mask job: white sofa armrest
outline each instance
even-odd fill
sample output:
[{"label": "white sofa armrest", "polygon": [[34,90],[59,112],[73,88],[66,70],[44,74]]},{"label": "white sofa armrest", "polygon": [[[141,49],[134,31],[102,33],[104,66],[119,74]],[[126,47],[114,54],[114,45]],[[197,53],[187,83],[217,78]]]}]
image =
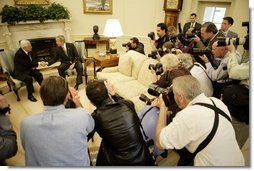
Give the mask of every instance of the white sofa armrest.
[{"label": "white sofa armrest", "polygon": [[119,67],[117,66],[113,67],[109,67],[105,68],[100,72],[106,73],[119,72]]}]

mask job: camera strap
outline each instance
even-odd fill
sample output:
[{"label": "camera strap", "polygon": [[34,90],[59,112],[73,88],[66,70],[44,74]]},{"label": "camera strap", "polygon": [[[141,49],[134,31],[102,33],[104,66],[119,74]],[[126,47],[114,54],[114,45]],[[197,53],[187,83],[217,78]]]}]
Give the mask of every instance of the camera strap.
[{"label": "camera strap", "polygon": [[[133,107],[127,102],[123,100],[120,102],[122,102],[131,109],[131,110],[134,114],[137,119],[138,123],[145,138],[145,140],[148,144],[149,138],[146,134],[141,123],[141,121],[138,116],[137,113]],[[147,111],[146,110],[146,114],[150,109],[151,111],[152,107]]]},{"label": "camera strap", "polygon": [[141,123],[143,119],[150,110],[154,108],[151,106],[143,115],[141,119],[140,120]]}]

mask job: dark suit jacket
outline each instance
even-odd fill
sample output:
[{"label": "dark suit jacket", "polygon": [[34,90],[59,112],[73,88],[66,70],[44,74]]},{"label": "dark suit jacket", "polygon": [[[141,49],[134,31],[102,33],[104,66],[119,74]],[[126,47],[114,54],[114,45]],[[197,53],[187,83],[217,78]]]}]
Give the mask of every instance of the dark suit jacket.
[{"label": "dark suit jacket", "polygon": [[[185,23],[183,30],[183,33],[186,34],[186,33],[190,27],[191,26],[191,22],[187,22],[189,23]],[[196,22],[194,29],[194,31],[192,32],[199,31],[200,31],[201,27],[201,24]]]},{"label": "dark suit jacket", "polygon": [[66,47],[68,56],[67,56],[62,48],[63,47],[57,47],[55,51],[54,57],[50,60],[48,61],[49,65],[50,65],[54,63],[59,60],[62,63],[75,63],[77,61],[81,61],[81,58],[80,58],[76,49],[74,45],[75,44],[70,43],[66,43]]},{"label": "dark suit jacket", "polygon": [[33,57],[32,58],[32,62],[29,56],[24,52],[22,48],[19,48],[15,55],[14,60],[14,77],[20,80],[24,80],[26,76],[30,74],[31,70],[36,67],[38,67],[38,60]]}]

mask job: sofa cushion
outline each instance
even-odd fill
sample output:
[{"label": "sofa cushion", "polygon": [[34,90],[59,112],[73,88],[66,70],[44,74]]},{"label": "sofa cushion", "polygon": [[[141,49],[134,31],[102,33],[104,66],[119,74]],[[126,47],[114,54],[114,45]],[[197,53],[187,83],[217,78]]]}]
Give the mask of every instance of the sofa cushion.
[{"label": "sofa cushion", "polygon": [[154,59],[150,58],[149,58],[145,60],[142,66],[138,75],[138,76],[137,80],[142,84],[147,87],[153,82],[153,76],[151,72],[148,68],[150,64],[154,64],[158,63],[158,61]]},{"label": "sofa cushion", "polygon": [[133,76],[136,80],[138,77],[138,75],[142,65],[143,65],[143,63],[148,57],[143,54],[140,53],[133,50],[131,50],[127,52],[126,55],[130,57],[132,60],[132,78]]},{"label": "sofa cushion", "polygon": [[113,87],[115,91],[116,92],[121,96],[127,99],[129,99],[133,97],[138,96],[142,93],[148,92],[147,91],[147,87],[146,87],[136,80],[130,80],[132,81],[122,82],[118,83],[113,85]]},{"label": "sofa cushion", "polygon": [[128,55],[124,54],[125,55],[121,55],[119,58],[119,65],[118,63],[119,72],[127,76],[131,76],[132,72],[132,61],[130,57]]},{"label": "sofa cushion", "polygon": [[97,72],[97,78],[100,79],[105,79],[109,80],[110,83],[114,85],[115,84],[121,82],[130,81],[135,79],[133,77],[129,77],[125,75],[120,73],[121,72],[105,73],[101,72]]}]

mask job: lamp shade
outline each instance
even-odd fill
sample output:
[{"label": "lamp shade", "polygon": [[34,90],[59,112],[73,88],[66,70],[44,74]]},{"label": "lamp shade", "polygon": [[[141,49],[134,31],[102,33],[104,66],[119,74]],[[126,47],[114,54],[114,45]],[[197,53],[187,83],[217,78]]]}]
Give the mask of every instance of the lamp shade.
[{"label": "lamp shade", "polygon": [[104,36],[109,37],[118,37],[123,35],[123,33],[120,23],[118,19],[107,19],[103,34]]}]

